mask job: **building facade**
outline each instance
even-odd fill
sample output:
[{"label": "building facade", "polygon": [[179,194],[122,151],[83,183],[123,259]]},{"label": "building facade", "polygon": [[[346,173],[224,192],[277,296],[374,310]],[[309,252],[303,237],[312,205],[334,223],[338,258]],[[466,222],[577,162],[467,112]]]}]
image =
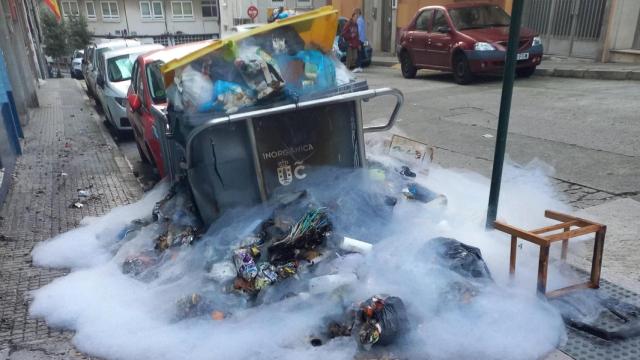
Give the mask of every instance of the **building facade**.
[{"label": "building facade", "polygon": [[[600,61],[629,62],[640,63],[640,1],[635,0],[524,0],[523,25],[533,29],[542,35],[546,54],[585,58]],[[400,29],[408,24],[419,9],[425,6],[464,2],[477,2],[474,0],[330,0],[329,3],[339,10],[342,16],[350,16],[354,8],[362,8],[367,26],[367,36],[375,52],[394,52],[397,35]],[[512,0],[482,0],[500,6],[510,13],[512,6]]]},{"label": "building facade", "polygon": [[110,37],[131,36],[139,38],[144,42],[154,42],[166,45],[215,38],[220,38],[220,14],[218,0],[148,0],[143,1],[135,0],[80,0],[64,1],[59,2],[64,17],[82,15],[87,19],[89,29],[93,32],[95,37]]},{"label": "building facade", "polygon": [[[221,29],[223,34],[230,32],[232,27],[236,25],[249,23],[253,22],[258,23],[266,23],[272,9],[277,8],[282,6],[288,9],[294,9],[300,11],[307,11],[327,5],[328,1],[324,0],[220,0],[221,24]],[[250,6],[255,6],[258,10],[258,15],[253,21],[249,16],[247,11]]]}]

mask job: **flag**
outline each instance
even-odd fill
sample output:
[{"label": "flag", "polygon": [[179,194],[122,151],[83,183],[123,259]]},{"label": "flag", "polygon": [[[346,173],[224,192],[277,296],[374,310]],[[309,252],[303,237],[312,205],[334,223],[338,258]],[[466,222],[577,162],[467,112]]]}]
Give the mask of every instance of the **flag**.
[{"label": "flag", "polygon": [[45,4],[49,7],[56,17],[56,18],[59,22],[61,18],[60,6],[59,8],[58,1],[56,0],[44,0]]}]

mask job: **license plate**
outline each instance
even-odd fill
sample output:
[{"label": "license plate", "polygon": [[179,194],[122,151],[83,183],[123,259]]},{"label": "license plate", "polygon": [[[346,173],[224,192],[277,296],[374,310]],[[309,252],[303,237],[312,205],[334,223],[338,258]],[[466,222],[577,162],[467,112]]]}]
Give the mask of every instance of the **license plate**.
[{"label": "license plate", "polygon": [[529,53],[518,53],[517,56],[517,60],[527,60],[529,57]]}]

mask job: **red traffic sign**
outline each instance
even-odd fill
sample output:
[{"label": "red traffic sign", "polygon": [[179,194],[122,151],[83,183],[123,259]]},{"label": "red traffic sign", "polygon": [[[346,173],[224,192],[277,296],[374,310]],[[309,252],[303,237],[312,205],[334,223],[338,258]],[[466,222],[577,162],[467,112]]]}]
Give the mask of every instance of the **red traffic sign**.
[{"label": "red traffic sign", "polygon": [[259,12],[257,7],[253,5],[250,5],[247,9],[247,14],[252,20],[256,18],[257,17]]}]

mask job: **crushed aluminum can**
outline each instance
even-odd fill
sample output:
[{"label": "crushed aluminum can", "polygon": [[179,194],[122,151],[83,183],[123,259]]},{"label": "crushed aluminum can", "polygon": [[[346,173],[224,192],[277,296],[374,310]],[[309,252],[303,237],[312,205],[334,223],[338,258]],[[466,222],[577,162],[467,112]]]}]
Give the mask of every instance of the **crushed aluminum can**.
[{"label": "crushed aluminum can", "polygon": [[285,279],[293,276],[297,274],[298,268],[298,264],[296,261],[292,261],[276,267],[276,272],[279,278],[281,279]]},{"label": "crushed aluminum can", "polygon": [[253,280],[258,274],[258,269],[253,258],[251,250],[246,248],[242,248],[235,251],[233,257],[234,263],[236,267],[237,272],[239,276],[248,281]]},{"label": "crushed aluminum can", "polygon": [[257,291],[265,288],[269,286],[278,281],[279,278],[276,272],[276,268],[272,265],[268,263],[260,263],[258,266],[258,274],[254,280],[254,287]]}]

